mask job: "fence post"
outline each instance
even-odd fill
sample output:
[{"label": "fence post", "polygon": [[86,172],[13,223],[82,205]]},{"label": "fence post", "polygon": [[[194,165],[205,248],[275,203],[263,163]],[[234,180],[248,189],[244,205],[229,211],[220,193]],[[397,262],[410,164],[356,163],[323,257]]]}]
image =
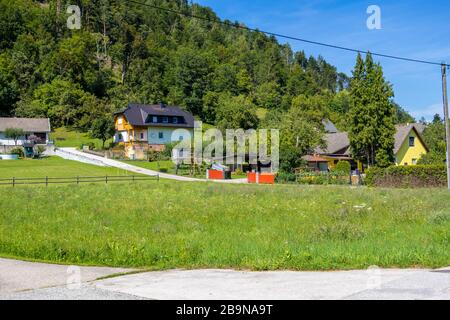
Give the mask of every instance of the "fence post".
[{"label": "fence post", "polygon": [[15,177],[12,178],[13,183],[13,187],[15,187]]},{"label": "fence post", "polygon": [[46,187],[48,187],[48,176],[46,176]]},{"label": "fence post", "polygon": [[107,185],[108,181],[108,176],[106,174],[105,178],[105,182]]},{"label": "fence post", "polygon": [[79,183],[79,176],[77,176],[77,186]]},{"label": "fence post", "polygon": [[160,176],[158,172],[157,176],[157,180],[159,183]]},{"label": "fence post", "polygon": [[132,181],[135,182],[135,177],[136,176],[132,175]]}]

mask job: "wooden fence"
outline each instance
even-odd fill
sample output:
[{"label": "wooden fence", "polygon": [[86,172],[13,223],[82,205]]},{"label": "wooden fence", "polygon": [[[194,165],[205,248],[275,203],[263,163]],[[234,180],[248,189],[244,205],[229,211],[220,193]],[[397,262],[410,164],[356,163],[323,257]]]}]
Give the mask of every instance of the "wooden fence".
[{"label": "wooden fence", "polygon": [[133,182],[154,180],[159,181],[159,175],[147,176],[137,176],[134,175],[130,176],[93,176],[89,177],[85,176],[79,176],[71,178],[54,178],[50,177],[38,178],[18,178],[14,177],[10,178],[0,178],[0,185],[12,185],[13,187],[17,185],[45,185],[47,186],[51,184],[71,184],[90,183],[94,183],[103,182],[107,184],[109,183],[130,181]]}]

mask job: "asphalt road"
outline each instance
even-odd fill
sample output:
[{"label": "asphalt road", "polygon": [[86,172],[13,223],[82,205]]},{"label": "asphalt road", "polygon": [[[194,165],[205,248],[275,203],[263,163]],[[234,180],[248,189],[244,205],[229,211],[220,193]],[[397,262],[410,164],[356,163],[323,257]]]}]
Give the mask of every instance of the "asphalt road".
[{"label": "asphalt road", "polygon": [[[204,300],[249,300],[253,299],[270,300],[286,299],[290,300],[329,299],[399,299],[403,300],[450,299],[450,268],[437,270],[408,269],[404,270],[371,268],[366,270],[327,272],[295,272],[291,271],[257,272],[226,270],[176,270],[139,273],[110,277],[114,274],[134,271],[127,269],[89,267],[74,267],[0,259],[0,299],[38,299],[51,300],[55,299],[112,300],[145,299]],[[103,277],[109,277],[101,280],[95,280]]]}]

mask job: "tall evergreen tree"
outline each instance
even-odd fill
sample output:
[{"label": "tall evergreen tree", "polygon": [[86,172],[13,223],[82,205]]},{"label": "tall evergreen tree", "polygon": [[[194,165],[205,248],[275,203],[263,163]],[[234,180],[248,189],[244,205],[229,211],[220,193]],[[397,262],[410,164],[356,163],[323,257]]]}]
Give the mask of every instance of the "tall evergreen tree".
[{"label": "tall evergreen tree", "polygon": [[368,53],[365,62],[359,54],[353,73],[350,90],[352,101],[350,112],[349,135],[350,142],[353,154],[356,159],[364,162],[371,166],[375,165],[384,167],[394,163],[393,147],[394,149],[395,122],[396,110],[392,101],[393,95],[393,91],[391,85],[385,80],[381,65],[374,62],[370,53]]}]

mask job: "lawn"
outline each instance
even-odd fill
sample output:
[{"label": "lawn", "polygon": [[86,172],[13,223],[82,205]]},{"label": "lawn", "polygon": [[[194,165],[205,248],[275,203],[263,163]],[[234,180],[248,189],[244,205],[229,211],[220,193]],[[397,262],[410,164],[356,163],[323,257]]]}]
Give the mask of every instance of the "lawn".
[{"label": "lawn", "polygon": [[[382,267],[441,267],[450,265],[450,194],[445,189],[397,190],[316,186],[270,186],[228,185],[208,183],[186,183],[162,180],[157,182],[84,185],[3,187],[0,194],[0,255],[64,263],[152,268],[156,269],[179,268],[231,268],[261,270],[330,270],[364,268],[374,265]],[[3,161],[1,175],[20,175],[3,168]],[[61,171],[52,167],[53,172]],[[51,175],[43,169],[42,173]]]},{"label": "lawn", "polygon": [[34,159],[27,159],[8,161],[0,161],[0,178],[10,178],[14,177],[19,178],[45,178],[46,176],[56,178],[60,178],[82,176],[103,176],[108,175],[112,176],[133,175],[127,171],[109,167],[101,167],[64,159],[57,157],[49,157],[38,160]]},{"label": "lawn", "polygon": [[[74,129],[67,128],[61,127],[63,128],[58,128],[53,131],[50,135],[50,139],[54,141],[55,145],[58,147],[75,147],[80,148],[82,144],[86,145],[90,143],[94,143],[96,149],[102,148],[102,141],[98,139],[94,139],[90,137],[89,133],[80,132]],[[112,140],[108,140],[105,145],[106,149]]]}]

